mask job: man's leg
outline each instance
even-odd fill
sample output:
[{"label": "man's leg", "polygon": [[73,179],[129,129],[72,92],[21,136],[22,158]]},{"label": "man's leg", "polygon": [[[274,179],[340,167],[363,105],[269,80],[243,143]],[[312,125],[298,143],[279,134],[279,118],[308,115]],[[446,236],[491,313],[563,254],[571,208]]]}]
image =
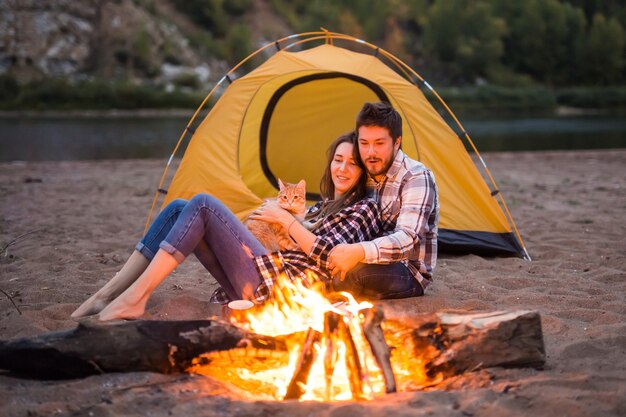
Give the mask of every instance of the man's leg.
[{"label": "man's leg", "polygon": [[405,265],[401,263],[383,264],[365,264],[361,263],[351,270],[346,276],[345,281],[340,281],[338,277],[334,278],[333,283],[335,291],[346,291],[352,293],[356,298],[377,299],[392,299],[413,297],[423,295],[423,288]]}]

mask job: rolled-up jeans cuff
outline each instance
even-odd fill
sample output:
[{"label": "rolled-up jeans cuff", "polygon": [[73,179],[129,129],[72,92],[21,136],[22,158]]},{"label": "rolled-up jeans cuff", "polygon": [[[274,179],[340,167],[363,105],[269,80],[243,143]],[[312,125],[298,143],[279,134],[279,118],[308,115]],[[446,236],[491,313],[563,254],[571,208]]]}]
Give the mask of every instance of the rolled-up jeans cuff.
[{"label": "rolled-up jeans cuff", "polygon": [[135,250],[142,254],[145,257],[150,261],[153,259],[156,254],[151,251],[148,246],[141,242],[140,242],[135,246]]},{"label": "rolled-up jeans cuff", "polygon": [[162,249],[174,257],[176,261],[180,264],[185,260],[186,256],[172,245],[166,241],[162,241],[159,246]]}]

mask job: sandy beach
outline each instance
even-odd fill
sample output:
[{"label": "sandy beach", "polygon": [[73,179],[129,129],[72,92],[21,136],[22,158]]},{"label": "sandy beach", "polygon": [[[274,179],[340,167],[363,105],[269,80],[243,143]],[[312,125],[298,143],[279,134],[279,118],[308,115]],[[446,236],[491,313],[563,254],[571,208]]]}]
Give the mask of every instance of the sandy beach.
[{"label": "sandy beach", "polygon": [[[483,155],[507,202],[533,261],[511,258],[440,255],[433,284],[422,298],[394,301],[394,307],[421,313],[454,309],[471,312],[502,310],[537,310],[541,315],[547,358],[545,369],[489,369],[461,380],[446,389],[391,394],[371,402],[307,403],[255,401],[208,378],[188,375],[171,376],[149,373],[108,374],[66,381],[39,381],[14,377],[0,371],[0,416],[116,416],[120,415],[319,416],[626,416],[626,150],[490,153]],[[73,310],[117,272],[139,239],[165,162],[160,160],[0,163],[0,266],[0,309],[0,339],[4,340],[72,328],[77,324],[68,317]],[[159,287],[149,302],[145,319],[199,319],[219,314],[219,309],[207,303],[216,283],[195,259],[190,259]]]}]

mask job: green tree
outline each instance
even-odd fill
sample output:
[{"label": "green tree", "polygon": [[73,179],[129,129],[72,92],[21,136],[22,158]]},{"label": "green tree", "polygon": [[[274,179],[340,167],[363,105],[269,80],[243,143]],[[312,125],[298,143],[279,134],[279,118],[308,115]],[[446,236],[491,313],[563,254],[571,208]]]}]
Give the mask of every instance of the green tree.
[{"label": "green tree", "polygon": [[385,24],[393,9],[398,6],[398,0],[341,0],[340,5],[343,10],[349,10],[357,18],[365,33],[365,37],[372,42],[384,39],[386,29]]},{"label": "green tree", "polygon": [[507,21],[508,31],[504,38],[505,52],[502,63],[513,72],[530,75],[534,79],[541,82],[558,85],[566,84],[576,78],[574,69],[580,61],[580,53],[586,29],[586,23],[582,9],[556,0],[527,0],[523,2],[512,2],[508,0],[493,0],[494,10],[496,14]]},{"label": "green tree", "polygon": [[506,30],[503,20],[494,16],[490,5],[487,1],[477,0],[437,0],[428,10],[428,20],[423,30],[424,48],[424,55],[432,61],[441,63],[449,78],[454,81],[467,81],[474,82],[476,78],[486,76],[489,67],[498,63],[503,52],[502,38]]},{"label": "green tree", "polygon": [[232,15],[237,16],[244,14],[248,10],[250,9],[252,4],[252,0],[228,0],[223,3],[223,7],[225,11]]},{"label": "green tree", "polygon": [[153,42],[152,44],[151,36],[145,24],[142,24],[134,34],[131,46],[131,52],[134,66],[142,71],[149,76],[154,76],[156,73],[156,69],[152,63],[152,57],[153,53],[152,48]]},{"label": "green tree", "polygon": [[624,4],[624,0],[562,0],[566,3],[572,4],[574,6],[581,9],[585,14],[587,22],[591,23],[595,14],[602,14],[605,16],[610,16],[616,18],[620,23],[623,28],[626,27],[626,8]]},{"label": "green tree", "polygon": [[231,28],[225,43],[225,53],[228,61],[235,64],[248,56],[253,50],[251,38],[251,33],[248,27],[244,25],[236,25]]},{"label": "green tree", "polygon": [[580,75],[577,70],[582,58],[582,53],[586,37],[587,25],[583,10],[568,4],[564,4],[566,20],[566,27],[567,35],[557,63],[555,68],[556,72],[553,77],[553,80],[556,85],[570,85],[574,83],[580,82]]},{"label": "green tree", "polygon": [[338,30],[343,33],[356,37],[360,39],[363,39],[365,35],[362,27],[359,22],[350,11],[346,9],[347,10],[342,11],[339,18],[339,26]]},{"label": "green tree", "polygon": [[404,34],[398,23],[397,19],[391,16],[387,18],[385,25],[385,36],[383,45],[384,49],[395,55],[395,56],[404,61],[408,59],[404,46]]},{"label": "green tree", "polygon": [[224,10],[223,0],[171,0],[176,8],[189,16],[194,21],[208,30],[214,35],[218,37],[222,37],[227,33],[228,27],[228,16]]},{"label": "green tree", "polygon": [[602,14],[596,14],[593,19],[589,34],[586,40],[582,54],[581,71],[586,81],[591,84],[605,85],[614,84],[624,80],[623,72],[624,64],[624,50],[626,41],[624,30],[616,19],[611,18],[607,20]]},{"label": "green tree", "polygon": [[304,32],[311,31],[318,31],[320,27],[324,27],[330,30],[336,29],[339,25],[340,12],[340,8],[332,2],[318,0],[308,3],[301,19],[301,26],[299,30]]}]

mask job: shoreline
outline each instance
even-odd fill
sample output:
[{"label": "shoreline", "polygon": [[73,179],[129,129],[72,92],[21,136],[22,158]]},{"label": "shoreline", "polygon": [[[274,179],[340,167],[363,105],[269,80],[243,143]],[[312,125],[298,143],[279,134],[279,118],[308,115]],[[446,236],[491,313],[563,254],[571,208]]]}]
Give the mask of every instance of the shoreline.
[{"label": "shoreline", "polygon": [[[107,110],[28,110],[0,111],[0,118],[35,118],[39,117],[52,118],[145,118],[170,117],[191,118],[196,111],[193,109],[136,109],[130,110],[111,109]],[[207,114],[206,110],[201,110],[197,117],[200,117]]]},{"label": "shoreline", "polygon": [[[191,118],[196,110],[183,108],[165,109],[118,109],[96,110],[81,110],[77,109],[67,110],[54,109],[50,110],[0,110],[0,118],[34,118],[38,117],[53,118],[143,118],[170,117]],[[618,108],[586,108],[566,106],[556,106],[550,110],[542,107],[518,109],[498,109],[489,108],[489,112],[497,118],[512,115],[528,115],[528,117],[538,116],[558,117],[597,116],[623,115],[626,109]],[[483,104],[477,103],[468,103],[467,107],[457,104],[453,109],[464,118],[470,118],[473,114],[477,117],[484,117],[484,111]],[[197,117],[205,117],[209,110],[201,109]]]}]

